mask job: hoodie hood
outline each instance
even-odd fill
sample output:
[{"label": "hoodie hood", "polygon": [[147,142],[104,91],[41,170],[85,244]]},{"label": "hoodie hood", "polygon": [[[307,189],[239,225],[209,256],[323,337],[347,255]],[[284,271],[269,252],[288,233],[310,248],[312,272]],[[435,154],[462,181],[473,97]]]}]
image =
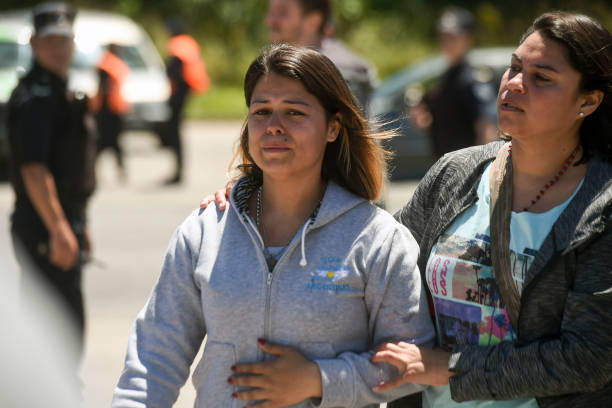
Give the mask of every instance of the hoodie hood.
[{"label": "hoodie hood", "polygon": [[[312,221],[311,228],[318,228],[330,222],[346,213],[358,205],[369,201],[352,193],[330,180],[322,199],[321,204],[311,217]],[[230,201],[230,205],[234,207],[242,217],[248,211],[248,198],[261,186],[261,182],[245,175],[238,180],[232,190]]]},{"label": "hoodie hood", "polygon": [[[299,231],[300,235],[301,257],[299,264],[302,268],[308,265],[306,245],[306,234],[309,229],[315,229],[323,226],[331,222],[357,206],[368,201],[344,189],[334,182],[330,180],[320,204],[314,211]],[[256,225],[255,226],[248,214],[248,198],[261,186],[261,182],[250,177],[245,176],[239,179],[232,190],[230,204],[235,210],[244,223],[248,230],[247,224],[257,236],[263,250],[265,245]]]}]

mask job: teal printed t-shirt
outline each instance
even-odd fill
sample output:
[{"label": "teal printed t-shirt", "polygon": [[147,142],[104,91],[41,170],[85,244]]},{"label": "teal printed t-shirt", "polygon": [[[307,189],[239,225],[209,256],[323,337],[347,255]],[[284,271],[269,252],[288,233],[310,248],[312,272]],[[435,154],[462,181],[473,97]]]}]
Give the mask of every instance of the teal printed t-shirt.
[{"label": "teal printed t-shirt", "polygon": [[[489,213],[490,209],[489,164],[483,174],[477,189],[478,201],[456,219],[439,239],[432,249],[426,268],[427,283],[433,298],[435,313],[435,323],[440,347],[450,351],[455,344],[494,345],[502,341],[516,341],[516,334],[499,293],[491,259]],[[567,201],[544,213],[512,212],[510,231],[510,254],[514,280],[520,293],[528,270],[538,250],[555,222],[581,186],[582,182]],[[423,407],[486,407],[505,408],[512,407],[529,408],[539,406],[534,398],[504,401],[473,401],[457,403],[452,400],[449,386],[427,387],[423,394]]]}]

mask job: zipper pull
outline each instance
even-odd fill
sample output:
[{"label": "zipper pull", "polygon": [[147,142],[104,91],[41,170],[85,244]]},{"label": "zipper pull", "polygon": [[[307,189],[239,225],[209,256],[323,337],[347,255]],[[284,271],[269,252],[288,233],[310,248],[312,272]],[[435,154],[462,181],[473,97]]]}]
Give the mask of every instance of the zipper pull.
[{"label": "zipper pull", "polygon": [[270,271],[267,276],[267,286],[269,287],[271,284],[273,275]]}]

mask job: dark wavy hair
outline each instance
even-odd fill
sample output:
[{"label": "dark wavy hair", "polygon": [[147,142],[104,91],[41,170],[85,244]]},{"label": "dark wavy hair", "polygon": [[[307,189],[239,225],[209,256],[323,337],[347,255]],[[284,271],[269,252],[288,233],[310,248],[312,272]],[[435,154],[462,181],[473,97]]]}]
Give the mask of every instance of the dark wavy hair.
[{"label": "dark wavy hair", "polygon": [[[284,44],[274,44],[265,48],[249,67],[244,80],[244,91],[246,104],[249,108],[254,89],[261,78],[272,73],[291,79],[300,81],[304,88],[315,97],[324,109],[328,120],[338,120],[341,126],[339,134],[335,141],[328,143],[324,154],[321,175],[324,180],[332,180],[355,194],[373,201],[380,195],[385,175],[385,165],[388,154],[380,145],[379,139],[391,138],[393,131],[375,132],[371,130],[368,121],[363,117],[356,101],[338,69],[325,55],[311,49]],[[238,168],[242,174],[262,180],[263,174],[250,155],[248,147],[248,128],[246,120],[242,129],[238,150],[232,162],[239,161]]]},{"label": "dark wavy hair", "polygon": [[537,31],[546,38],[555,41],[566,49],[570,65],[581,74],[580,91],[585,92],[596,90],[602,91],[604,96],[600,106],[591,114],[584,119],[580,129],[580,138],[584,154],[581,162],[585,162],[591,157],[596,155],[612,162],[612,35],[598,20],[586,15],[572,12],[554,11],[539,16],[522,36],[521,43],[531,34]]}]

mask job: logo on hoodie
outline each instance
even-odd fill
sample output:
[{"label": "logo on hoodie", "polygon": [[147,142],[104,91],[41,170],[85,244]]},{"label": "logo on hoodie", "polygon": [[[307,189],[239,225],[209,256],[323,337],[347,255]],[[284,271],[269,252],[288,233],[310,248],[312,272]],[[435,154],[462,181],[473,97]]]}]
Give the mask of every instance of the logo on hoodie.
[{"label": "logo on hoodie", "polygon": [[311,272],[311,281],[306,285],[306,289],[312,291],[321,291],[335,293],[348,293],[356,290],[346,283],[342,283],[343,279],[349,276],[349,269],[345,266],[341,264],[341,259],[337,258],[322,258],[322,264],[315,271]]}]

